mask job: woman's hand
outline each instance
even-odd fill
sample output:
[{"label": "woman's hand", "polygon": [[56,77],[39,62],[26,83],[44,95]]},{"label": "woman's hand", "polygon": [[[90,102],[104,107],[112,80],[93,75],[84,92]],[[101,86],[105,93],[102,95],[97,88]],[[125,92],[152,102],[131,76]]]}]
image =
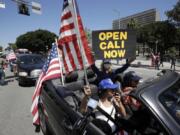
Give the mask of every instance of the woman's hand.
[{"label": "woman's hand", "polygon": [[114,99],[113,97],[113,101],[117,107],[118,105],[119,107],[119,103],[121,102],[121,97],[119,93],[115,93],[114,97],[113,95]]},{"label": "woman's hand", "polygon": [[91,92],[90,86],[89,85],[85,85],[87,86],[84,86],[84,92],[85,96],[89,97],[89,95],[90,97],[92,93]]},{"label": "woman's hand", "polygon": [[119,93],[115,93],[113,100],[114,104],[118,107],[118,110],[123,117],[126,117],[126,111],[124,107],[124,106],[121,101],[121,97]]}]

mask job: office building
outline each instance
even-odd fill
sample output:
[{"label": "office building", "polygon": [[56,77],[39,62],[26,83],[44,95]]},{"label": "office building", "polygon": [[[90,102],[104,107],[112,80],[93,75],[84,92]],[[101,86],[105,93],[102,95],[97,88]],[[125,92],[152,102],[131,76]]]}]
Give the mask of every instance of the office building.
[{"label": "office building", "polygon": [[114,29],[125,29],[127,28],[127,24],[133,19],[137,22],[137,24],[141,26],[145,25],[158,21],[160,21],[160,17],[159,12],[155,9],[149,9],[151,10],[142,11],[144,12],[136,13],[136,14],[125,17],[119,19],[113,20],[112,27]]}]

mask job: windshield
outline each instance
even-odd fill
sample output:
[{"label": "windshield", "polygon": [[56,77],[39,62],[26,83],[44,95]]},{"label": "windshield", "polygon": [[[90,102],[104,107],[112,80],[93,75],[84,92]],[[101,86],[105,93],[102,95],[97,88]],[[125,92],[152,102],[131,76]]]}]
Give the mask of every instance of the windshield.
[{"label": "windshield", "polygon": [[28,55],[20,57],[20,59],[21,63],[26,64],[40,64],[45,62],[43,61],[45,61],[43,57],[39,55]]},{"label": "windshield", "polygon": [[174,85],[166,91],[160,95],[160,100],[163,105],[164,105],[167,110],[173,117],[179,124],[180,126],[180,78],[175,85]]}]

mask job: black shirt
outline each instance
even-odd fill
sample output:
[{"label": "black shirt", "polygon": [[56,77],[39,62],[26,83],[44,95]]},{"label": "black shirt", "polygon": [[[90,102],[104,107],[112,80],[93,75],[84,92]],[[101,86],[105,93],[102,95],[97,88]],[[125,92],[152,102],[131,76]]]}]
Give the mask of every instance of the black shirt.
[{"label": "black shirt", "polygon": [[117,74],[122,73],[131,65],[127,63],[128,64],[126,64],[119,68],[109,73],[104,72],[99,70],[96,66],[95,64],[91,65],[91,67],[93,71],[97,76],[96,84],[99,84],[100,81],[104,79],[109,78],[114,82],[115,82],[115,78]]}]

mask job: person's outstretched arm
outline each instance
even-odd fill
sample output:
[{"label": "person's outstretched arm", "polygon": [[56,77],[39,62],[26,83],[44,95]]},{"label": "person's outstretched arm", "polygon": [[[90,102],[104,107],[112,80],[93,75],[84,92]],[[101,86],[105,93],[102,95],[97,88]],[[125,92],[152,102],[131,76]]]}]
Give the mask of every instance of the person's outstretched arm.
[{"label": "person's outstretched arm", "polygon": [[92,66],[91,64],[91,67],[93,71],[96,75],[99,75],[100,73],[100,71],[95,64],[95,62]]},{"label": "person's outstretched arm", "polygon": [[115,74],[122,73],[126,70],[135,59],[136,58],[130,58],[126,64],[119,68],[115,70]]}]

